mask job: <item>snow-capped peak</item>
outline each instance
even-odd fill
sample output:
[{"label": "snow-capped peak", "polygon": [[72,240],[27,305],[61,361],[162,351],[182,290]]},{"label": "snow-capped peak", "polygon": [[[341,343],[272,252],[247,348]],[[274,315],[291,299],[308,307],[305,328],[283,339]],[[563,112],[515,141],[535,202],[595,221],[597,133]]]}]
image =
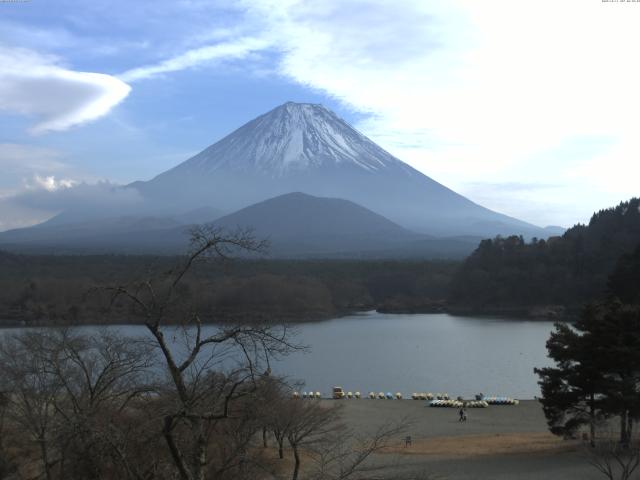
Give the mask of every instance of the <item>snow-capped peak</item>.
[{"label": "snow-capped peak", "polygon": [[178,167],[192,173],[205,173],[223,169],[258,172],[272,176],[284,176],[291,172],[318,168],[326,166],[354,167],[369,171],[377,171],[393,165],[406,165],[375,144],[328,109],[318,104],[287,102],[248,123]]}]

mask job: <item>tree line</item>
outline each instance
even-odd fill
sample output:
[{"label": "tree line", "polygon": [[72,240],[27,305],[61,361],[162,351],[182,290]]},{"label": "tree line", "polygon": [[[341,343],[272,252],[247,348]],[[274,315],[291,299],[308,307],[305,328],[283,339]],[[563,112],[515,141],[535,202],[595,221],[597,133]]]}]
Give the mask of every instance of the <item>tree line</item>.
[{"label": "tree line", "polygon": [[[448,284],[458,263],[451,261],[416,261],[314,260],[260,260],[236,259],[230,269],[225,262],[195,265],[189,278],[182,283],[178,295],[188,298],[218,322],[261,316],[263,320],[272,319],[292,321],[318,320],[356,311],[380,308],[420,308],[440,303],[447,293]],[[99,287],[160,274],[170,269],[180,258],[173,257],[107,255],[89,256],[18,255],[0,252],[0,321],[9,324],[41,325],[110,322],[125,323],[138,321],[119,300],[111,304]],[[110,307],[108,316],[104,315],[106,304]]]},{"label": "tree line", "polygon": [[588,225],[576,225],[560,237],[552,237],[546,240],[533,238],[529,243],[519,236],[483,240],[478,247],[464,262],[456,272],[450,286],[449,300],[450,304],[471,307],[477,311],[517,308],[540,305],[559,305],[578,310],[586,303],[601,297],[607,286],[607,280],[621,256],[631,253],[640,243],[640,199],[634,198],[613,208],[602,210],[593,215]]}]

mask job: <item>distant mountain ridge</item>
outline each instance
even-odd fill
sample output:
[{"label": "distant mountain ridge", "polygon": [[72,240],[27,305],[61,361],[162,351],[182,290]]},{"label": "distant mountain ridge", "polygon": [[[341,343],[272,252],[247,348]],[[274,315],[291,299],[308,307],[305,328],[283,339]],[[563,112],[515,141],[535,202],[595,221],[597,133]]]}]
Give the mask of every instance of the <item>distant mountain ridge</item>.
[{"label": "distant mountain ridge", "polygon": [[[256,238],[270,240],[269,256],[280,258],[460,258],[471,252],[479,238],[439,239],[409,231],[380,215],[347,200],[315,197],[297,192],[273,198],[250,206],[207,223],[232,231],[239,229],[252,229]],[[177,254],[185,252],[188,246],[190,225],[178,223],[175,219],[151,217],[117,217],[63,225],[52,224],[0,233],[0,248],[28,252],[55,253],[122,253]]]}]

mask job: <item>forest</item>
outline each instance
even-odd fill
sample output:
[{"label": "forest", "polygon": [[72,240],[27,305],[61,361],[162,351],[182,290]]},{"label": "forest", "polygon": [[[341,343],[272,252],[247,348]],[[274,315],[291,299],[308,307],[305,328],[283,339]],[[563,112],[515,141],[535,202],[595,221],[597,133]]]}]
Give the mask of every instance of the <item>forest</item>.
[{"label": "forest", "polygon": [[[606,294],[608,277],[615,269],[620,291],[625,285],[633,290],[640,282],[635,276],[633,251],[640,245],[640,199],[634,198],[615,207],[596,212],[587,225],[577,224],[560,237],[527,240],[516,236],[483,240],[466,260],[326,260],[221,259],[196,265],[193,274],[181,287],[180,295],[196,303],[209,322],[262,321],[314,321],[358,311],[375,309],[384,312],[424,313],[445,311],[462,314],[497,314],[566,317],[576,316],[585,304]],[[86,255],[26,255],[0,252],[0,321],[6,325],[105,323],[126,323],[136,321],[124,306],[110,304],[100,287],[108,284],[136,281],[170,269],[182,260],[180,256]]]},{"label": "forest", "polygon": [[[458,262],[448,261],[256,260],[211,261],[195,266],[193,274],[181,287],[181,295],[194,301],[207,316],[206,321],[231,322],[246,319],[284,321],[306,321],[323,319],[355,311],[390,308],[421,310],[439,307],[446,296],[448,286]],[[111,255],[87,256],[35,256],[0,253],[0,318],[6,324],[30,324],[126,323],[135,321],[126,309],[111,305],[99,287],[109,284],[135,281],[169,270],[181,261],[180,257],[125,256]]]},{"label": "forest", "polygon": [[634,198],[615,207],[595,212],[587,226],[578,224],[565,232],[562,237],[552,237],[546,240],[533,238],[530,242],[516,236],[483,240],[478,247],[457,270],[451,282],[448,299],[450,304],[465,307],[475,311],[495,311],[536,306],[558,306],[563,309],[577,311],[586,303],[599,299],[606,293],[608,277],[619,264],[622,270],[629,264],[629,257],[640,244],[640,199]]}]

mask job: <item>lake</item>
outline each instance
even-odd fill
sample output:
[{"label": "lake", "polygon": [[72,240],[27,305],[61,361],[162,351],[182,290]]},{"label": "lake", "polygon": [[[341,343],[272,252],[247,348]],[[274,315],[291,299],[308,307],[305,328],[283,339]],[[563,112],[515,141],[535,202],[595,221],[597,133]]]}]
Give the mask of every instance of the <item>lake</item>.
[{"label": "lake", "polygon": [[[272,365],[274,373],[305,381],[307,390],[319,391],[328,396],[333,385],[340,385],[347,391],[359,391],[365,396],[369,391],[400,392],[407,396],[414,392],[445,392],[454,397],[460,395],[468,397],[480,392],[490,395],[502,395],[525,399],[539,395],[539,388],[532,368],[551,365],[546,355],[545,343],[553,327],[553,322],[498,318],[459,317],[446,314],[382,314],[375,312],[367,312],[325,321],[298,325],[296,341],[310,347],[308,352],[295,353]],[[147,334],[143,326],[113,326],[123,333],[136,336]],[[100,327],[84,327],[89,330]]]},{"label": "lake", "polygon": [[552,365],[546,353],[545,343],[553,327],[553,322],[452,316],[445,314],[384,314],[369,312],[337,319],[300,326],[299,340],[311,346],[311,352],[304,354],[297,354],[285,359],[274,367],[275,372],[306,380],[306,388],[328,393],[333,385],[341,385],[345,390],[359,391],[366,395],[369,391],[400,392],[406,395],[415,392],[446,392],[453,396],[461,395],[467,397],[480,392],[490,395],[504,395],[516,398],[532,398],[541,394],[532,368]]}]

